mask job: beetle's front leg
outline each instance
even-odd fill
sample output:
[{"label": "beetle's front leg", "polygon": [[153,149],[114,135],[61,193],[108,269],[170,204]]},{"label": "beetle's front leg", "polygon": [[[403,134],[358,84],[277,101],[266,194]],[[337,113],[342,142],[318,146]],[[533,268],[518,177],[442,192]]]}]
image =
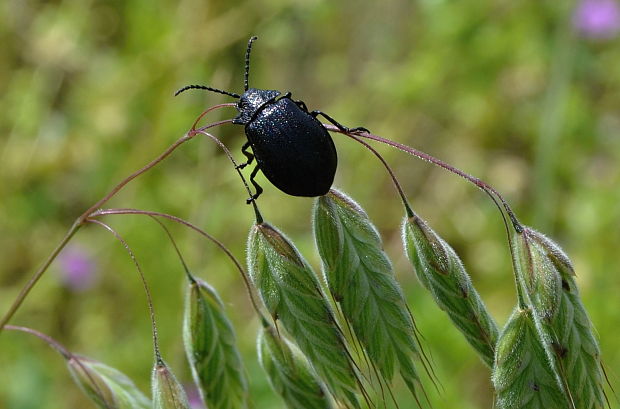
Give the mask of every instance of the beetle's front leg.
[{"label": "beetle's front leg", "polygon": [[368,129],[364,127],[360,127],[350,128],[344,126],[328,115],[323,112],[318,110],[315,110],[309,113],[314,117],[317,117],[318,115],[322,116],[334,125],[341,131],[345,133],[371,133]]},{"label": "beetle's front leg", "polygon": [[241,147],[241,152],[246,156],[247,160],[247,161],[243,163],[236,166],[237,169],[242,169],[246,167],[247,165],[251,164],[254,159],[254,157],[253,153],[249,152],[247,149],[251,146],[249,141],[248,141]]}]

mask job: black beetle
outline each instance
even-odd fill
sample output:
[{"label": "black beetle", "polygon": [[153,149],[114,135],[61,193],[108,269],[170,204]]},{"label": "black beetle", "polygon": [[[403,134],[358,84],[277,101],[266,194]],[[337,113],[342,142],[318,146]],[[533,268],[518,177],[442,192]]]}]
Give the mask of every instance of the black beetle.
[{"label": "black beetle", "polygon": [[[244,125],[247,139],[241,150],[247,158],[246,162],[237,167],[242,168],[248,165],[256,158],[257,163],[249,178],[257,191],[247,202],[255,200],[264,191],[254,179],[260,168],[272,184],[289,195],[311,197],[325,195],[332,185],[337,165],[337,155],[334,144],[328,132],[316,117],[321,115],[341,130],[348,133],[369,132],[363,127],[349,129],[340,124],[328,115],[318,110],[309,112],[304,102],[291,99],[291,92],[283,94],[276,90],[262,90],[248,87],[250,54],[253,41],[258,37],[251,37],[248,43],[245,58],[244,93],[242,95],[201,85],[189,85],[177,90],[175,96],[189,89],[202,89],[227,95],[239,99],[236,108],[240,113],[231,121],[235,124]],[[248,147],[252,147],[252,153],[248,152]]]}]

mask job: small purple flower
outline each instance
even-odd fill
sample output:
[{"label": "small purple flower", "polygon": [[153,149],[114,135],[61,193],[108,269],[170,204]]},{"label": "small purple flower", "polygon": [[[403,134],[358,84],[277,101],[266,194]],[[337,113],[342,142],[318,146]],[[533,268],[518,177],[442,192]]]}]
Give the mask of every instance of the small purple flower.
[{"label": "small purple flower", "polygon": [[59,260],[61,266],[60,277],[64,285],[74,291],[79,292],[87,290],[93,286],[97,280],[97,270],[96,265],[92,258],[85,249],[77,246],[69,246],[61,254]]},{"label": "small purple flower", "polygon": [[620,30],[620,6],[616,0],[581,0],[574,12],[573,19],[573,26],[586,37],[598,39],[608,39],[614,37]]},{"label": "small purple flower", "polygon": [[205,407],[202,402],[198,388],[193,384],[185,384],[184,387],[188,398],[188,402],[191,408],[192,409],[204,409]]}]

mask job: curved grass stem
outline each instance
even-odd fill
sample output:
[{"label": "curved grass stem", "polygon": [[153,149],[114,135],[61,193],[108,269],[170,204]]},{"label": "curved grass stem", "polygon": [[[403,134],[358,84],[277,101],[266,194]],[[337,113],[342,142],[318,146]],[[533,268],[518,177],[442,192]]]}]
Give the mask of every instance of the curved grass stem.
[{"label": "curved grass stem", "polygon": [[30,334],[35,336],[46,342],[49,345],[57,351],[66,359],[69,359],[74,355],[69,351],[61,344],[50,336],[28,327],[10,325],[6,325],[5,329],[9,330],[18,331]]},{"label": "curved grass stem", "polygon": [[257,302],[246,272],[243,268],[238,260],[224,244],[200,228],[189,222],[176,216],[159,212],[134,209],[102,209],[95,212],[91,215],[92,218],[100,216],[119,214],[147,215],[147,216],[164,218],[175,222],[185,226],[193,230],[205,238],[209,240],[222,250],[235,266],[241,276],[249,296],[251,302],[254,309],[260,317],[265,317],[259,306],[260,304]]},{"label": "curved grass stem", "polygon": [[28,327],[9,325],[5,325],[4,329],[23,332],[35,336],[44,341],[63,356],[65,360],[69,361],[73,360],[77,366],[81,368],[84,373],[99,396],[105,396],[98,382],[93,377],[84,365],[81,360],[68,350],[59,342],[50,336]]},{"label": "curved grass stem", "polygon": [[346,135],[353,139],[364,146],[374,154],[382,163],[388,172],[396,188],[405,208],[408,217],[413,217],[414,213],[409,204],[405,194],[402,188],[393,171],[386,161],[374,148],[354,134],[346,133]]},{"label": "curved grass stem", "polygon": [[[496,198],[501,204],[511,221],[514,228],[517,232],[521,232],[523,229],[515,214],[507,202],[497,190],[485,182],[433,156],[406,145],[369,133],[360,133],[353,134],[358,137],[369,139],[389,145],[444,169],[465,179],[479,188],[492,198]],[[344,134],[350,136],[351,134],[339,129],[333,125],[323,124],[324,127],[330,131]]]},{"label": "curved grass stem", "polygon": [[162,363],[163,361],[159,348],[158,335],[154,308],[152,300],[151,292],[142,269],[128,243],[110,226],[105,223],[95,219],[89,218],[85,222],[94,223],[104,228],[114,235],[117,240],[121,243],[129,255],[137,270],[143,286],[147,300],[147,302],[152,328],[152,337],[155,356],[157,363]]},{"label": "curved grass stem", "polygon": [[76,233],[82,225],[75,222],[46,260],[25,285],[0,321],[0,334],[10,320],[19,308],[29,293],[61,251]]},{"label": "curved grass stem", "polygon": [[163,229],[170,241],[173,246],[178,257],[182,265],[186,275],[190,283],[195,283],[195,279],[188,266],[172,234],[166,225],[160,220],[156,216],[148,214],[148,216],[153,220]]},{"label": "curved grass stem", "polygon": [[[193,129],[171,145],[161,154],[146,165],[124,179],[99,200],[80,215],[46,260],[23,287],[11,305],[8,310],[0,320],[0,335],[6,324],[11,320],[27,296],[58,255],[89,217],[127,185],[131,181],[149,170],[158,164],[166,158],[182,144],[193,138],[198,132],[194,129]],[[225,120],[212,123],[199,128],[199,132],[224,124],[232,122],[232,120]],[[218,104],[204,111],[199,118],[216,109],[232,106],[230,104]]]},{"label": "curved grass stem", "polygon": [[257,206],[256,201],[248,184],[246,180],[241,171],[241,169],[233,157],[230,151],[224,143],[212,134],[205,131],[204,127],[192,132],[196,134],[200,133],[212,139],[224,152],[235,168],[238,174],[241,179],[244,186],[249,195],[250,199],[249,200],[253,207],[255,213],[256,223],[259,224],[263,223],[263,218]]}]

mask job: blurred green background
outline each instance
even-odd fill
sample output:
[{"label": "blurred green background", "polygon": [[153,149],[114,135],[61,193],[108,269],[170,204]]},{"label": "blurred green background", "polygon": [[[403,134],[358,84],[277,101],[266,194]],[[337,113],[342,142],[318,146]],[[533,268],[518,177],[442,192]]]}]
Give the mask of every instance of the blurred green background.
[{"label": "blurred green background", "polygon": [[[158,155],[189,128],[204,108],[231,98],[197,91],[172,98],[175,89],[194,82],[237,92],[242,91],[243,57],[248,37],[258,35],[253,52],[251,86],[289,91],[312,109],[322,109],[346,125],[367,127],[379,135],[419,148],[491,183],[506,196],[523,222],[558,240],[574,261],[583,299],[598,332],[610,381],[618,389],[620,374],[620,233],[620,40],[612,23],[603,32],[581,20],[584,4],[558,1],[401,0],[369,1],[296,0],[206,1],[86,0],[44,1],[4,0],[0,6],[0,314],[5,312],[17,293],[78,216],[120,180]],[[104,230],[92,224],[81,230],[32,293],[12,321],[50,334],[69,348],[112,365],[128,375],[147,392],[153,351],[144,294],[132,263],[118,242]],[[399,229],[403,212],[392,185],[377,160],[354,141],[335,134],[340,163],[335,184],[361,203],[380,230],[444,388],[440,394],[428,387],[434,408],[489,408],[493,404],[489,372],[417,282],[402,250]],[[503,324],[516,301],[505,231],[496,208],[482,193],[459,178],[388,147],[377,146],[398,175],[415,209],[458,251],[497,322]],[[240,182],[224,156],[207,138],[196,138],[147,174],[128,185],[109,205],[167,212],[189,220],[223,241],[243,261],[246,236],[253,216]],[[114,216],[106,219],[132,246],[152,288],[164,356],[184,383],[191,380],[180,341],[184,282],[180,263],[160,227],[144,216]],[[5,332],[0,337],[0,408],[85,408],[90,406],[64,369],[63,360],[41,341],[24,334]],[[252,398],[256,408],[282,408],[281,400],[270,390],[256,361],[255,338],[257,323],[237,272],[214,246],[183,227],[170,226],[192,270],[217,288],[227,305],[250,374]],[[286,232],[318,271],[319,263],[310,228],[311,199],[285,196],[259,177],[266,190],[259,203],[266,219]],[[229,125],[213,130],[237,155],[244,141],[243,128]],[[233,109],[210,114],[209,122],[232,117]],[[413,407],[404,398],[401,408]],[[407,396],[400,384],[396,393]]]}]

